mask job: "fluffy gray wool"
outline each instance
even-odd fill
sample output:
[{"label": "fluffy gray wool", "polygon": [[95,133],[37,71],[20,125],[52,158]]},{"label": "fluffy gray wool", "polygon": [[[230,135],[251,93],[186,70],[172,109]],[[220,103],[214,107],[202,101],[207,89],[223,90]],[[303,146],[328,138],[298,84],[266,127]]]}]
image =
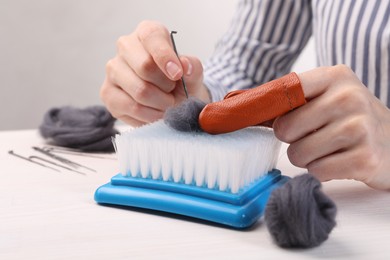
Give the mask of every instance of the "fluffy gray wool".
[{"label": "fluffy gray wool", "polygon": [[104,106],[93,106],[82,109],[66,106],[64,107],[50,109],[44,116],[44,120],[39,129],[41,134],[45,138],[50,139],[55,145],[79,149],[85,151],[105,152],[109,151],[113,151],[113,147],[111,137],[118,132],[113,128],[115,120]]},{"label": "fluffy gray wool", "polygon": [[337,210],[334,202],[321,191],[321,184],[316,178],[309,174],[305,174],[293,178],[281,187],[273,191],[266,206],[265,215],[265,221],[268,229],[276,243],[282,247],[291,247],[308,248],[317,246],[327,239],[329,234],[336,224],[335,219]]},{"label": "fluffy gray wool", "polygon": [[165,113],[164,118],[164,122],[171,127],[179,131],[186,132],[198,132],[202,131],[199,124],[198,119],[200,113],[204,107],[205,107],[206,103],[194,97],[190,97],[183,102],[177,106],[169,108]]}]

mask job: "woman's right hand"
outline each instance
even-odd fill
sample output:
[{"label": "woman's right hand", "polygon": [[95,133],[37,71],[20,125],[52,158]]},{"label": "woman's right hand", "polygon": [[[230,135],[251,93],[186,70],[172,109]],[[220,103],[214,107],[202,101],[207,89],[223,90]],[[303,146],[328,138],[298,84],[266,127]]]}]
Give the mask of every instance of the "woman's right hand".
[{"label": "woman's right hand", "polygon": [[100,91],[101,98],[112,115],[122,121],[133,126],[138,126],[155,121],[161,118],[167,108],[183,101],[186,97],[181,81],[183,75],[186,82],[188,94],[201,99],[206,102],[210,102],[209,92],[203,84],[203,68],[199,59],[189,56],[183,56],[179,59],[174,51],[169,32],[162,24],[151,21],[144,21],[139,24],[134,32],[129,35],[120,37],[117,42],[117,55],[107,62],[106,69],[106,77]]}]

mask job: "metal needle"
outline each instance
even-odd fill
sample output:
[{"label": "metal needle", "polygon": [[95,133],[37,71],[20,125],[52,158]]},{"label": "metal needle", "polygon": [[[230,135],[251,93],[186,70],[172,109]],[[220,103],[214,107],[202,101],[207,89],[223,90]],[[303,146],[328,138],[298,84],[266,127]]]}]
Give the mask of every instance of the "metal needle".
[{"label": "metal needle", "polygon": [[35,161],[30,158],[25,157],[20,155],[13,152],[13,150],[8,151],[9,154],[19,158],[30,162],[41,166],[47,168],[48,168],[57,172],[61,172],[59,170],[46,165]]},{"label": "metal needle", "polygon": [[52,158],[70,166],[74,168],[76,168],[81,167],[90,171],[96,172],[97,171],[88,167],[75,162],[69,160],[65,158],[54,154],[44,149],[37,147],[32,147],[33,149],[46,155]]},{"label": "metal needle", "polygon": [[[178,58],[179,58],[179,57],[176,46],[174,39],[173,34],[175,34],[178,32],[176,31],[171,31],[170,34],[171,39],[173,46],[175,52]],[[188,94],[186,85],[184,79],[183,75],[181,78],[181,79],[185,94],[187,99],[188,99]]]},{"label": "metal needle", "polygon": [[42,149],[47,151],[51,153],[56,153],[73,155],[80,156],[88,157],[92,158],[105,159],[112,160],[116,160],[116,158],[112,157],[112,154],[110,153],[88,153],[82,152],[76,149],[60,147],[56,146],[52,146],[46,145],[48,146],[44,146]]},{"label": "metal needle", "polygon": [[43,158],[36,156],[32,156],[28,157],[30,160],[35,162],[34,159],[36,160],[40,160],[45,162],[48,163],[52,164],[58,167],[60,167],[67,170],[78,173],[83,175],[87,175],[85,173],[81,172],[65,166],[59,164]]}]

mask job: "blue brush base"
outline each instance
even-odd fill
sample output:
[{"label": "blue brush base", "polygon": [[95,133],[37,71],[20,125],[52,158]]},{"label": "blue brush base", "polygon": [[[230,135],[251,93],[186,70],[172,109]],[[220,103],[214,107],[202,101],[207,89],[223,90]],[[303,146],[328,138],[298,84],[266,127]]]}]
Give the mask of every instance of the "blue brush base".
[{"label": "blue brush base", "polygon": [[245,228],[250,226],[256,222],[263,214],[267,202],[272,190],[284,184],[289,178],[281,175],[280,171],[275,169],[254,183],[246,187],[236,194],[191,185],[147,179],[129,177],[125,177],[119,174],[111,178],[111,182],[104,185],[98,188],[95,193],[95,201],[100,204],[110,204],[150,209],[183,215],[205,220],[237,228]]}]

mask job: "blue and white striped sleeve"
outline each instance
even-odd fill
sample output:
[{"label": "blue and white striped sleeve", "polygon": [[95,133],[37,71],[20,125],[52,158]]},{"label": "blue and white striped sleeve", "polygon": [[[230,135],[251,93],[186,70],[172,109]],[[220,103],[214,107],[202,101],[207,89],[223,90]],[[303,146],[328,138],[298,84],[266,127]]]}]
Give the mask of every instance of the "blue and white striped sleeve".
[{"label": "blue and white striped sleeve", "polygon": [[205,63],[204,82],[209,89],[213,101],[221,100],[228,91],[251,88],[288,73],[293,63],[310,38],[312,30],[312,14],[310,0],[241,0],[239,4],[229,29],[218,43],[212,57]]}]

